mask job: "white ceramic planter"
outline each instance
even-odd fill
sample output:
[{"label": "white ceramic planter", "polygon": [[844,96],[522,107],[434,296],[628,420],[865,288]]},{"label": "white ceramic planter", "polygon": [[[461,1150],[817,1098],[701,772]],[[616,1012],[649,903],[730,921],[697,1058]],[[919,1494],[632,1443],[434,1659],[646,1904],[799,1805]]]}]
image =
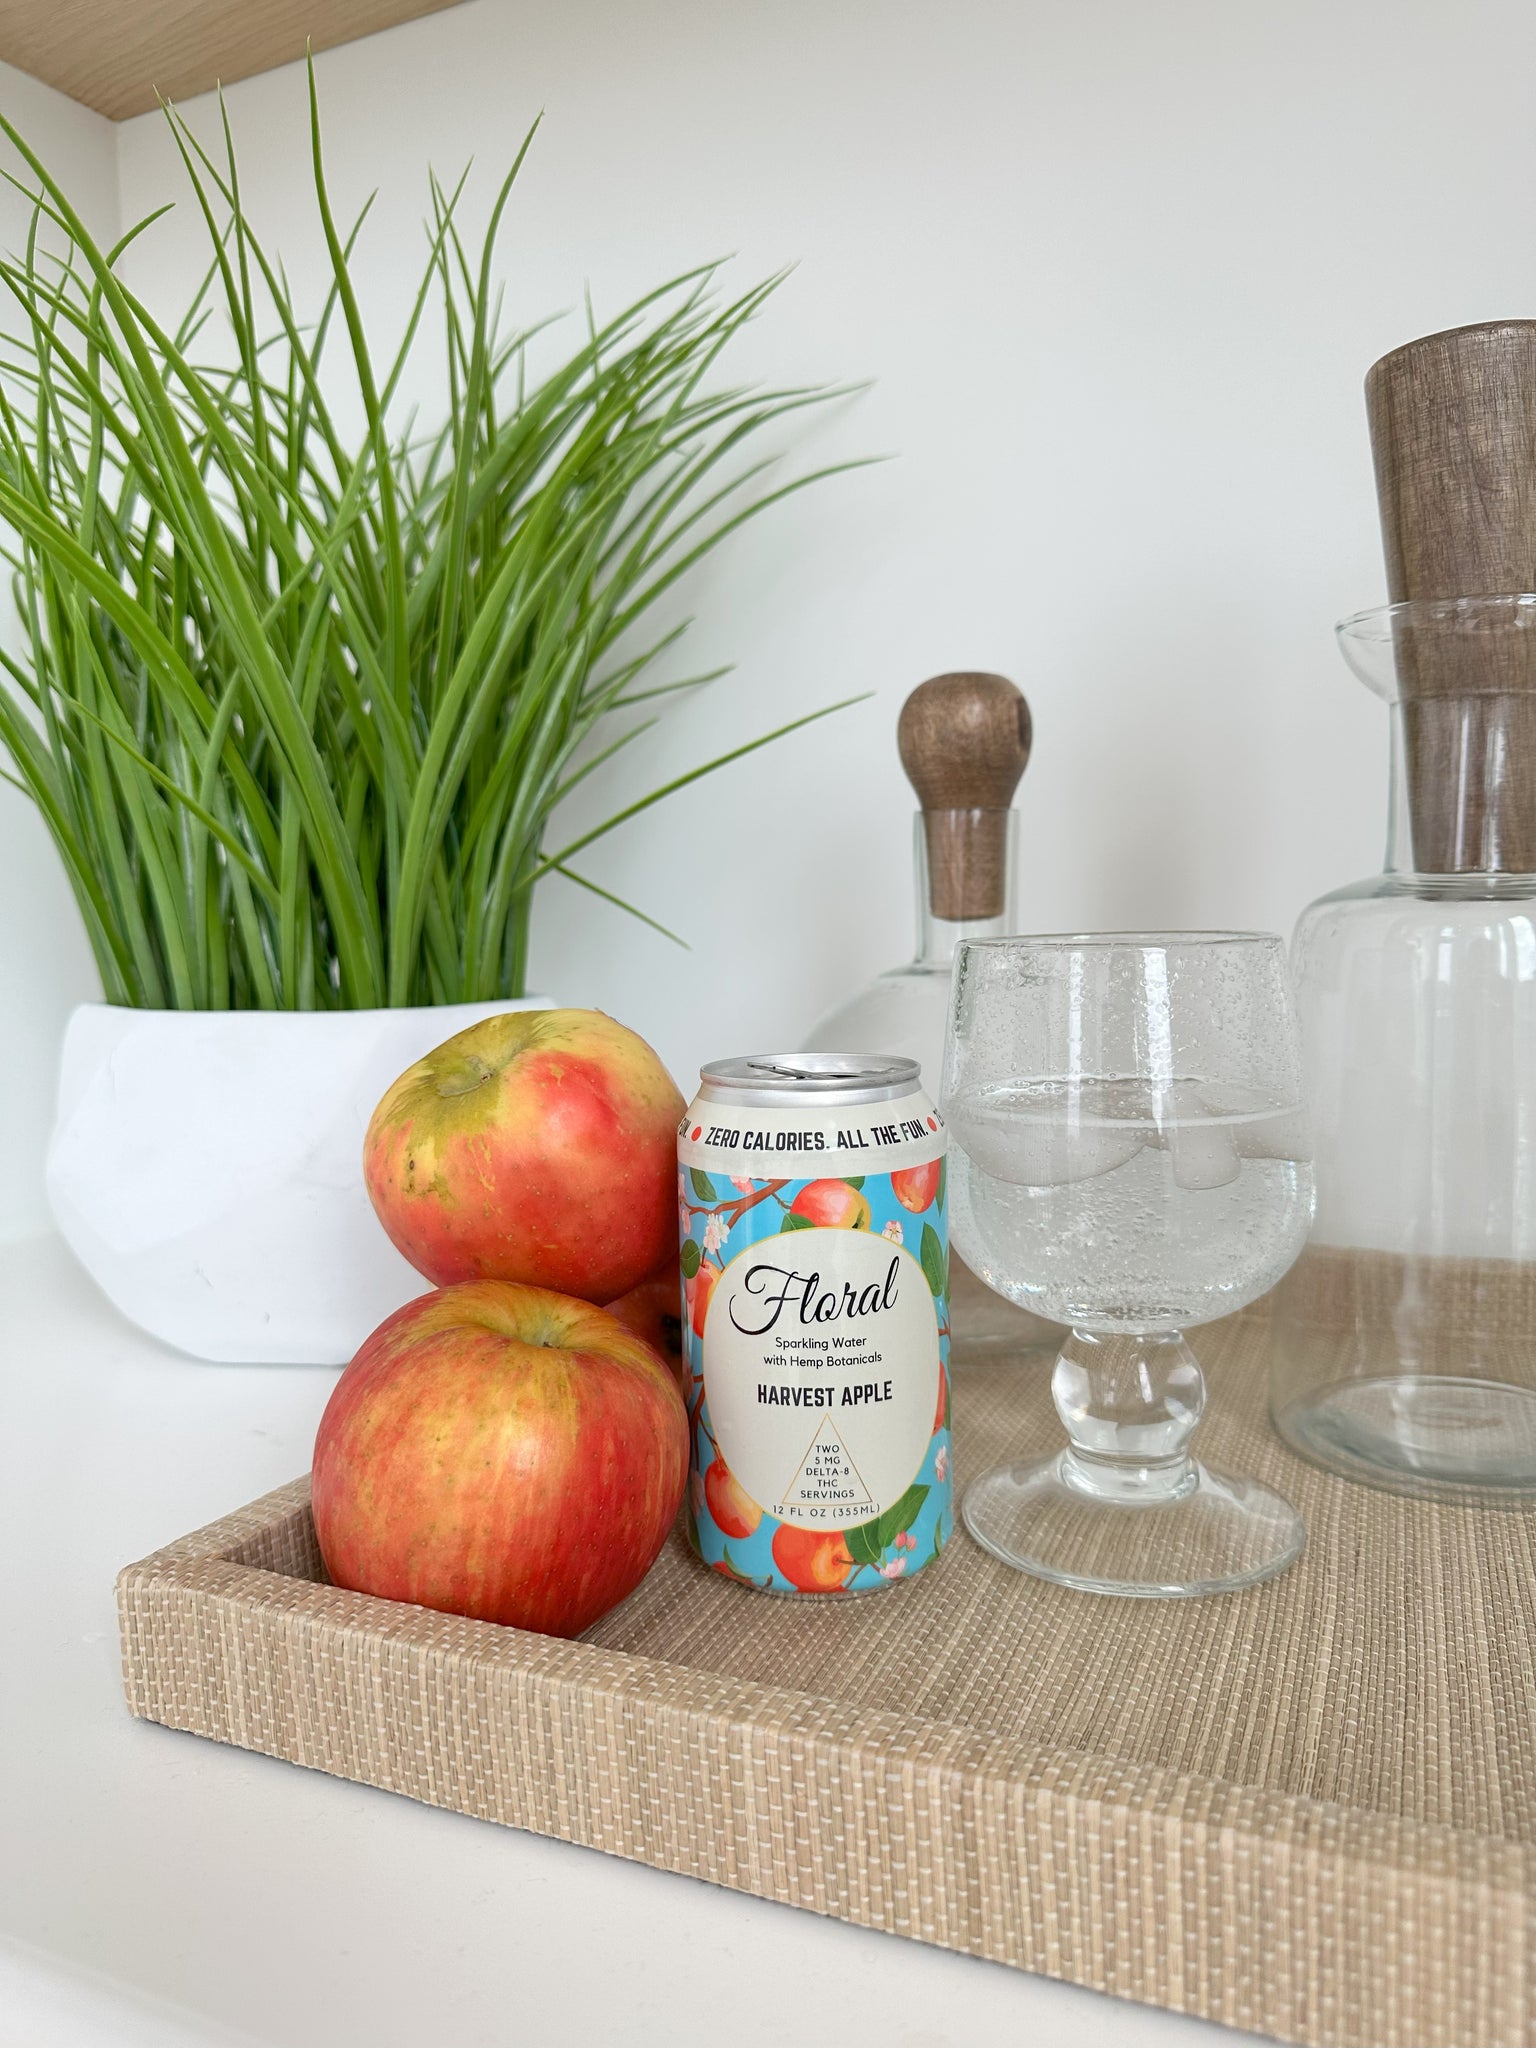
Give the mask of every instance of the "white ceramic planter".
[{"label": "white ceramic planter", "polygon": [[384,1317],[427,1285],[390,1244],[374,1217],[361,1180],[361,1150],[368,1117],[392,1079],[433,1047],[484,1016],[546,1004],[531,997],[517,1001],[347,1013],[165,1012],[87,1004],[73,1011],[64,1038],[56,1122],[47,1161],[48,1200],[60,1231],[83,1266],[127,1319],[185,1353],[221,1362],[343,1363]]}]

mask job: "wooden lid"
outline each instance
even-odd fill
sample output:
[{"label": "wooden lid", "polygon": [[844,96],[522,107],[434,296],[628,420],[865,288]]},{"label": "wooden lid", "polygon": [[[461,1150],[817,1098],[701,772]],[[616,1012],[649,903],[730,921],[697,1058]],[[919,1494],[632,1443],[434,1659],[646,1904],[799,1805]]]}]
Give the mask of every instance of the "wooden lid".
[{"label": "wooden lid", "polygon": [[[1394,602],[1486,596],[1536,590],[1536,320],[1509,320],[1465,327],[1417,339],[1381,358],[1366,375],[1366,394],[1390,595]],[[1530,634],[1463,635],[1405,613],[1394,626],[1413,867],[1423,874],[1536,870],[1536,663]]]},{"label": "wooden lid", "polygon": [[1536,320],[1513,320],[1465,327],[1416,339],[1381,358],[1366,375],[1366,395],[1391,600],[1443,598],[1536,590]]},{"label": "wooden lid", "polygon": [[924,815],[929,871],[929,908],[933,916],[954,922],[1001,917],[1006,904],[1007,814],[1031,750],[1032,724],[1027,702],[1018,688],[1002,676],[981,672],[951,672],[926,680],[906,699],[898,723],[898,746],[903,766],[918,796]]}]

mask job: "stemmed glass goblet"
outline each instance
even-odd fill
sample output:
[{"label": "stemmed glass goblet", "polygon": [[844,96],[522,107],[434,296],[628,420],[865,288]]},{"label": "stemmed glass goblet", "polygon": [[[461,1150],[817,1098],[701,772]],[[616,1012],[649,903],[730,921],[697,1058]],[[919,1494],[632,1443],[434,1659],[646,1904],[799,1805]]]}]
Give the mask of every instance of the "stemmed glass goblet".
[{"label": "stemmed glass goblet", "polygon": [[1298,1040],[1282,941],[1274,935],[1238,932],[1091,935],[964,941],[955,960],[942,1098],[951,1133],[952,1239],[971,1267],[1004,1296],[1070,1328],[1053,1370],[1052,1396],[1070,1441],[1059,1454],[983,1473],[964,1495],[963,1520],[982,1546],[1018,1569],[1083,1590],[1145,1597],[1205,1594],[1250,1585],[1285,1568],[1304,1548],[1303,1522],[1289,1502],[1256,1482],[1209,1472],[1188,1449],[1205,1404],[1204,1375],[1182,1331],[1238,1309],[1273,1287],[1301,1252],[1313,1211],[1310,1145],[1301,1104]]}]

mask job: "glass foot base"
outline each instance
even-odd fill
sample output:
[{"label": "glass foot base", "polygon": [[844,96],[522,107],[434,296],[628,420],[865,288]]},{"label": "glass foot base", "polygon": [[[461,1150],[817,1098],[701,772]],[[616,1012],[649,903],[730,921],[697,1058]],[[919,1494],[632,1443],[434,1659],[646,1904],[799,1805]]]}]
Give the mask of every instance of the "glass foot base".
[{"label": "glass foot base", "polygon": [[1195,1484],[1175,1500],[1108,1502],[1064,1478],[1065,1452],[1039,1462],[995,1469],[974,1481],[963,1497],[962,1519],[973,1538],[1002,1562],[1039,1578],[1084,1591],[1136,1598],[1194,1597],[1250,1587],[1284,1570],[1301,1554],[1306,1540],[1302,1518],[1284,1498],[1250,1480],[1211,1473],[1195,1462]]},{"label": "glass foot base", "polygon": [[1419,1496],[1452,1498],[1483,1497],[1489,1504],[1528,1507],[1536,1497],[1536,1390],[1500,1382],[1451,1376],[1404,1373],[1343,1382],[1310,1395],[1274,1417],[1279,1434],[1300,1454],[1344,1477]]}]

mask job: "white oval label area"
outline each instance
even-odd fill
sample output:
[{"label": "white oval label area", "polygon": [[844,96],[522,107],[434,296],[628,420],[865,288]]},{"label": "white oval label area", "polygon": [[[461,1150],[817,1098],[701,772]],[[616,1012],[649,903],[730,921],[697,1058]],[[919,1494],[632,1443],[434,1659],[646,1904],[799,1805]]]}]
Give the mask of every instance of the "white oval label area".
[{"label": "white oval label area", "polygon": [[934,1299],[922,1267],[906,1249],[867,1231],[812,1228],[762,1240],[733,1258],[710,1295],[703,1340],[704,1389],[712,1432],[726,1464],[756,1503],[781,1520],[807,1528],[858,1525],[892,1507],[916,1478],[933,1432],[939,1385],[939,1341]]}]

